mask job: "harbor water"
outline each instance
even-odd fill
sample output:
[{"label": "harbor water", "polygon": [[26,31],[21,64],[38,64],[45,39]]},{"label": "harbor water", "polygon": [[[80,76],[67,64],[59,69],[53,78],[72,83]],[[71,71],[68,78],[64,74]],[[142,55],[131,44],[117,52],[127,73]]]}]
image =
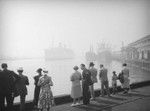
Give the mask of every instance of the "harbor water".
[{"label": "harbor water", "polygon": [[[62,60],[48,61],[44,59],[29,59],[11,60],[1,60],[0,62],[2,63],[4,62],[8,64],[8,68],[11,70],[15,71],[17,74],[17,68],[19,67],[23,67],[24,71],[24,75],[27,75],[29,79],[29,86],[27,86],[28,90],[28,94],[26,100],[33,100],[34,90],[34,80],[33,78],[36,74],[37,76],[36,70],[41,67],[42,68],[47,68],[49,71],[49,76],[51,76],[53,81],[54,85],[52,88],[52,89],[54,96],[62,95],[66,94],[70,94],[71,88],[71,84],[70,77],[73,72],[73,67],[74,65],[78,65],[78,67],[81,63],[85,63],[88,68],[88,62],[84,61],[86,60],[82,58],[76,58],[78,59]],[[130,69],[130,83],[143,81],[146,80],[150,80],[150,76],[149,72],[144,71],[139,69],[140,68],[135,68],[131,66]],[[122,63],[117,61],[112,61],[108,63],[104,63],[105,66],[108,70],[109,85],[111,86],[111,83],[112,71],[116,71],[118,75],[122,68]],[[99,89],[101,86],[99,80],[98,83],[95,84],[95,89]],[[95,67],[99,69],[99,66],[100,62],[95,62]],[[16,99],[15,97],[15,102],[19,102],[19,97],[17,97]],[[118,85],[120,85],[120,83],[118,80]],[[80,69],[78,70],[81,72],[82,72]],[[98,79],[98,76],[97,77]]]}]

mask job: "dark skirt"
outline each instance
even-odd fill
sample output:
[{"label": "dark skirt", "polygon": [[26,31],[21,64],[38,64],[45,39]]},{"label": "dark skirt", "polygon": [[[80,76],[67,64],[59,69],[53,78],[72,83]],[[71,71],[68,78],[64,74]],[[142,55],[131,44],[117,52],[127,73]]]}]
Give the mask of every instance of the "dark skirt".
[{"label": "dark skirt", "polygon": [[36,105],[38,105],[38,101],[40,92],[40,87],[39,86],[35,86],[34,94],[34,98],[33,101],[34,105],[38,106]]}]

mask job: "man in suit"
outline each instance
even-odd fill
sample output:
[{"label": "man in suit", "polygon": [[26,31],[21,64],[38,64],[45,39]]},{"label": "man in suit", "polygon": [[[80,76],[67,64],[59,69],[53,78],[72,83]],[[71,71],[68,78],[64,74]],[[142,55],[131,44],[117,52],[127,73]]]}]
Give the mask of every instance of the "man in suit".
[{"label": "man in suit", "polygon": [[[13,107],[12,108],[13,104],[14,96],[15,86],[15,82],[18,78],[17,74],[14,73],[14,72],[7,69],[7,65],[6,63],[2,63],[1,67],[2,67],[3,70],[0,72],[0,110],[2,111],[6,111],[4,110],[8,111],[12,111]],[[5,110],[5,100],[6,98],[7,107]]]},{"label": "man in suit", "polygon": [[100,67],[99,78],[101,82],[101,96],[104,96],[104,86],[106,89],[107,94],[110,98],[109,85],[107,74],[108,72],[106,68],[104,68],[103,64],[100,64]]},{"label": "man in suit", "polygon": [[20,94],[20,111],[25,111],[25,101],[27,93],[27,89],[26,85],[29,85],[28,77],[24,75],[23,74],[23,69],[24,68],[20,67],[19,68],[17,71],[19,75],[20,79],[19,79],[16,84],[18,91],[19,96]]},{"label": "man in suit", "polygon": [[82,64],[80,65],[81,69],[82,71],[83,69],[82,76],[82,81],[83,95],[83,104],[86,105],[90,104],[90,93],[89,86],[93,84],[91,78],[91,74],[89,70],[87,70],[84,64]]}]

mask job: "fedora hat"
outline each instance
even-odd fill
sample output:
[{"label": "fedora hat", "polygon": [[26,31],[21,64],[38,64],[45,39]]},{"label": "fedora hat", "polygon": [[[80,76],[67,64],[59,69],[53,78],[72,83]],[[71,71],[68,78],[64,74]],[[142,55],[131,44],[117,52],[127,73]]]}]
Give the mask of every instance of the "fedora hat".
[{"label": "fedora hat", "polygon": [[19,71],[23,71],[23,67],[20,67],[16,70]]},{"label": "fedora hat", "polygon": [[91,61],[89,65],[91,66],[93,66],[96,65],[92,62]]}]

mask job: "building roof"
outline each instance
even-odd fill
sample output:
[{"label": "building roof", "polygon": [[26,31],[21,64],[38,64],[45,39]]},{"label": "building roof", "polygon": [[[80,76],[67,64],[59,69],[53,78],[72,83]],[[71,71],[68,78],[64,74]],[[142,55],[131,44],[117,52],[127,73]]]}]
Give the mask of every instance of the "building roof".
[{"label": "building roof", "polygon": [[136,41],[129,44],[127,45],[130,46],[134,46],[144,41],[150,40],[150,35],[146,35],[148,36],[143,37],[140,39]]}]

